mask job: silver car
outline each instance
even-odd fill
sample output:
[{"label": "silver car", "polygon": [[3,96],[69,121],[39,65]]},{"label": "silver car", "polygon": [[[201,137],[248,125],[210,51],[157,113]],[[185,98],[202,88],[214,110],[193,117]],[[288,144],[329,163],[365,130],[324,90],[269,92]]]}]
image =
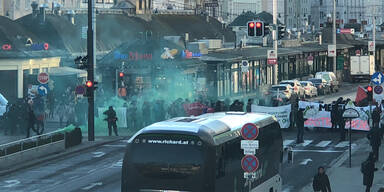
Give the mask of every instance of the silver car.
[{"label": "silver car", "polygon": [[300,81],[301,85],[304,87],[305,95],[311,97],[318,96],[318,91],[316,87],[315,87],[311,81]]},{"label": "silver car", "polygon": [[304,88],[303,88],[298,80],[283,80],[285,81],[281,81],[280,84],[288,84],[292,86],[293,93],[298,95],[300,97],[305,97]]},{"label": "silver car", "polygon": [[282,84],[278,85],[273,85],[270,89],[268,93],[268,95],[272,97],[272,99],[280,99],[286,101],[290,99],[291,97],[291,91],[292,87],[288,84]]}]

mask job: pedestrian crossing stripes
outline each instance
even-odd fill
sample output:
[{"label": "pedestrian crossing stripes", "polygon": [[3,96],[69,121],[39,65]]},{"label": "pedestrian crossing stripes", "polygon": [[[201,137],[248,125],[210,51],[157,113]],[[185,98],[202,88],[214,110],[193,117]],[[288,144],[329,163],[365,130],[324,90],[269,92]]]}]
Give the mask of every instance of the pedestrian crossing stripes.
[{"label": "pedestrian crossing stripes", "polygon": [[330,140],[317,141],[311,140],[304,140],[304,142],[299,144],[296,144],[296,142],[297,141],[288,139],[283,141],[283,146],[285,149],[291,146],[298,147],[313,147],[322,148],[331,147],[340,148],[344,148],[349,146],[349,141],[343,141],[338,143]]},{"label": "pedestrian crossing stripes", "polygon": [[345,147],[349,145],[349,141],[344,141],[339,143],[334,147],[339,148]]},{"label": "pedestrian crossing stripes", "polygon": [[329,145],[332,141],[322,141],[315,146],[317,147],[325,147]]}]

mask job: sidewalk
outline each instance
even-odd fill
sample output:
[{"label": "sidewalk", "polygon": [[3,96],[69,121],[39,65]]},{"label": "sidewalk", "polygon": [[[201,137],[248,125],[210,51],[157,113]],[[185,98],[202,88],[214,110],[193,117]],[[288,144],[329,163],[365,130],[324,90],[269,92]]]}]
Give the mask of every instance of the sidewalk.
[{"label": "sidewalk", "polygon": [[[346,191],[351,192],[361,192],[365,191],[365,187],[363,184],[363,176],[360,170],[361,163],[366,160],[371,150],[371,146],[370,146],[368,141],[365,137],[364,140],[357,150],[352,156],[352,168],[349,168],[349,158],[343,162],[341,166],[333,168],[328,168],[329,176],[328,174],[331,184],[332,191],[338,192],[342,192]],[[379,157],[379,161],[374,166],[380,170],[375,172],[374,178],[373,185],[370,192],[377,192],[380,187],[384,187],[384,142],[380,148]]]},{"label": "sidewalk", "polygon": [[87,138],[83,136],[83,139],[81,144],[67,149],[64,151],[60,153],[50,155],[38,159],[34,159],[18,166],[12,167],[6,170],[0,170],[0,176],[3,176],[22,169],[36,165],[49,161],[64,157],[72,154],[99,147],[99,146],[115,142],[121,140],[128,139],[128,137],[114,136],[111,137],[107,136],[108,137],[101,136],[95,137],[95,141],[91,142],[87,140]]}]

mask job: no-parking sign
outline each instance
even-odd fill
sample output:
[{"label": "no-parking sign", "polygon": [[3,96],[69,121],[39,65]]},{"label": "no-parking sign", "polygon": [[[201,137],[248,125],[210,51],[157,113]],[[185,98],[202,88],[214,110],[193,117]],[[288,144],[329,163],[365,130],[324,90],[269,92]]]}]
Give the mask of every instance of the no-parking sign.
[{"label": "no-parking sign", "polygon": [[383,92],[384,92],[383,86],[379,85],[378,85],[374,87],[373,94],[373,98],[377,101],[383,100],[384,96]]}]

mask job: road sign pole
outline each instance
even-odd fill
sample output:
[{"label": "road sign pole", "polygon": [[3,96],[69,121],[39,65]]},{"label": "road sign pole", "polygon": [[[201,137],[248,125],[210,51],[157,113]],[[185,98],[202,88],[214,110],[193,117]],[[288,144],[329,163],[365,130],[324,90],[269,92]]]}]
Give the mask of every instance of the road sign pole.
[{"label": "road sign pole", "polygon": [[[94,82],[94,69],[96,60],[95,53],[95,33],[96,25],[95,27],[96,19],[94,3],[94,0],[88,0],[88,20],[87,43],[88,65],[88,80],[92,82]],[[95,140],[94,131],[94,88],[92,88],[90,94],[88,98],[88,141],[93,141]]]},{"label": "road sign pole", "polygon": [[352,118],[349,119],[350,124],[348,125],[350,125],[349,128],[349,166],[351,169],[351,132],[352,122]]}]

